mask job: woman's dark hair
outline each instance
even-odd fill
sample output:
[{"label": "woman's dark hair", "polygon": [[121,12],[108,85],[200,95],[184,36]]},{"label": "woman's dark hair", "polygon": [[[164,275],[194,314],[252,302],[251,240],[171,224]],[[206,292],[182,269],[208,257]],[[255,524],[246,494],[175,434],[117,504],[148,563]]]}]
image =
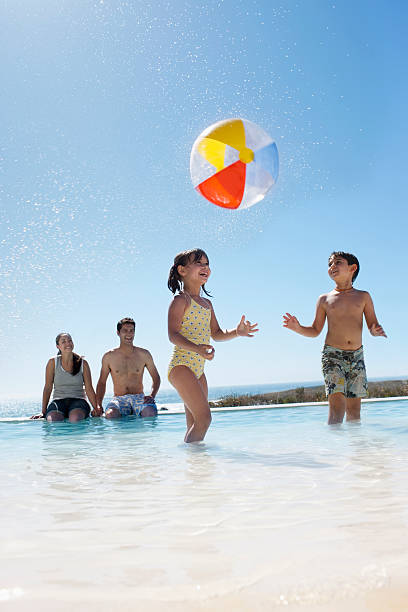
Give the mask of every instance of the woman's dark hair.
[{"label": "woman's dark hair", "polygon": [[[178,272],[178,266],[185,266],[190,263],[194,263],[198,261],[204,256],[209,261],[206,253],[202,250],[198,248],[189,250],[178,253],[174,259],[174,262],[170,270],[167,285],[170,290],[173,294],[182,290],[182,279]],[[212,296],[206,289],[204,284],[202,288],[205,294],[210,297]]]},{"label": "woman's dark hair", "polygon": [[[82,357],[75,353],[73,353],[73,366],[71,374],[74,376],[79,372],[82,364]],[[70,337],[72,339],[71,335],[66,332],[62,332],[57,335],[55,342],[56,340],[56,345],[58,346],[61,336],[66,335]],[[58,349],[58,353],[56,354],[60,355],[61,353],[60,349]]]},{"label": "woman's dark hair", "polygon": [[356,264],[357,267],[355,272],[354,273],[352,279],[352,283],[357,277],[360,269],[360,265],[358,260],[356,256],[350,253],[345,252],[341,251],[333,251],[329,257],[329,263],[330,265],[330,260],[334,257],[339,257],[346,260],[349,266],[350,265]]}]

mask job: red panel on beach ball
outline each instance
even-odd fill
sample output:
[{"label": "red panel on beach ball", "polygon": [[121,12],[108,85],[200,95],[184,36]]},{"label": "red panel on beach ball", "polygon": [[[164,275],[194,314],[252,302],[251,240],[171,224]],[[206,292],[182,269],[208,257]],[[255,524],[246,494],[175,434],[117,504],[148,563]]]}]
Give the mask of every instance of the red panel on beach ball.
[{"label": "red panel on beach ball", "polygon": [[224,208],[235,209],[239,207],[244,193],[246,173],[246,164],[238,161],[233,164],[223,169],[198,185],[195,189],[207,199],[213,203]]}]

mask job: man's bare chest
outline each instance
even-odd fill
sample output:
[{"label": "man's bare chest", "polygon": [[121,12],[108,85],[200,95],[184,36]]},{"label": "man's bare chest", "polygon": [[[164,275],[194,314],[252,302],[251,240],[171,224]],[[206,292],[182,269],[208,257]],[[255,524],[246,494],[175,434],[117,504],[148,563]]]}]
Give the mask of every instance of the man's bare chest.
[{"label": "man's bare chest", "polygon": [[143,361],[134,356],[130,357],[121,357],[117,359],[112,363],[111,368],[112,372],[118,376],[127,377],[133,377],[142,375],[144,367]]}]

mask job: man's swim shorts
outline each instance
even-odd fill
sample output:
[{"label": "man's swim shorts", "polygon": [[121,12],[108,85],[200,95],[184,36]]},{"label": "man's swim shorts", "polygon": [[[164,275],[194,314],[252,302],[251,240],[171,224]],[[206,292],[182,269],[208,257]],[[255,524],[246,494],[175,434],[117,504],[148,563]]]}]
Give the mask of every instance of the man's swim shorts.
[{"label": "man's swim shorts", "polygon": [[322,368],[325,382],[326,396],[336,393],[342,393],[348,398],[359,398],[366,397],[367,393],[367,382],[363,351],[363,347],[353,351],[349,350],[342,350],[328,345],[324,345],[322,353]]},{"label": "man's swim shorts", "polygon": [[145,397],[144,393],[138,394],[128,394],[121,396],[114,396],[105,409],[105,411],[112,408],[119,410],[121,416],[129,416],[133,415],[137,416],[141,416],[141,412],[148,406],[157,409],[155,402],[152,400],[148,403],[144,403]]}]

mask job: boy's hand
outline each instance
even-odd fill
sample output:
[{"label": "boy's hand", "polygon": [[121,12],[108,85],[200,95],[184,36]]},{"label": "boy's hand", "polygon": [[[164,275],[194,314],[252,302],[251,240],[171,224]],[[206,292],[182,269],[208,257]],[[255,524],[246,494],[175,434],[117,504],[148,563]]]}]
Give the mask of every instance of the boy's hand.
[{"label": "boy's hand", "polygon": [[30,417],[30,420],[35,420],[43,418],[45,418],[45,415],[41,413],[39,414],[37,414]]},{"label": "boy's hand", "polygon": [[236,328],[236,332],[237,336],[240,336],[253,337],[254,333],[258,331],[259,331],[257,327],[258,324],[252,324],[247,320],[245,320],[245,315],[243,315],[239,323]]},{"label": "boy's hand", "polygon": [[384,331],[381,325],[374,323],[371,326],[369,332],[370,330],[371,335],[376,336],[381,336],[386,338],[387,336]]},{"label": "boy's hand", "polygon": [[290,313],[286,313],[286,315],[283,315],[283,326],[293,331],[298,332],[300,331],[301,327],[299,322],[296,317],[291,315]]},{"label": "boy's hand", "polygon": [[198,344],[197,347],[196,352],[207,360],[211,360],[214,358],[215,350],[213,346],[205,344]]}]

